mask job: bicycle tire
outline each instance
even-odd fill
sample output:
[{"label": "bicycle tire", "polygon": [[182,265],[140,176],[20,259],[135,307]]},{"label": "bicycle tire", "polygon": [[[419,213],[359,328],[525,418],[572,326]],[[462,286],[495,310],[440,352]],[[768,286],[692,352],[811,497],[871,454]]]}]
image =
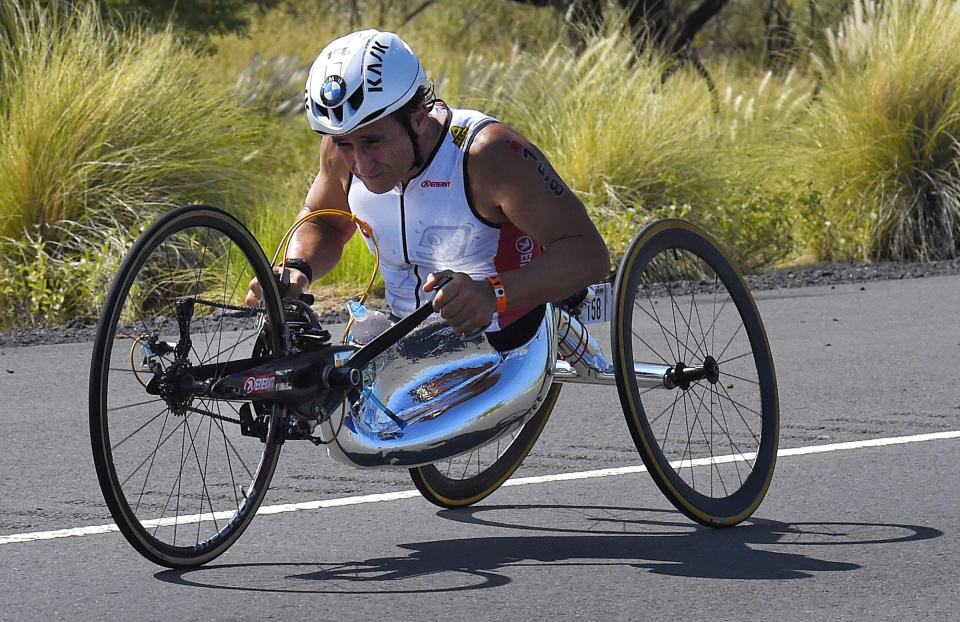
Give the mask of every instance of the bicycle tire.
[{"label": "bicycle tire", "polygon": [[[536,442],[557,401],[562,385],[554,382],[548,391],[543,402],[535,414],[511,437],[496,441],[467,454],[442,462],[410,469],[410,475],[416,487],[423,497],[437,506],[450,509],[467,507],[485,498],[495,491],[516,471]],[[486,455],[494,456],[489,466],[483,466]]]},{"label": "bicycle tire", "polygon": [[[151,338],[171,345],[181,334],[175,316],[175,300],[186,297],[209,299],[220,307],[198,303],[189,332],[194,343],[186,358],[192,363],[222,363],[234,358],[277,355],[282,349],[283,315],[279,294],[270,265],[258,243],[241,223],[221,209],[190,205],[165,214],[145,230],[125,256],[106,296],[96,335],[90,373],[89,422],[94,462],[103,497],[121,533],[137,551],[152,562],[173,568],[195,566],[212,560],[230,547],[249,524],[263,500],[277,464],[284,436],[282,408],[258,404],[255,417],[266,433],[262,438],[241,435],[238,406],[233,403],[192,397],[172,406],[167,398],[146,393],[152,371],[137,366],[136,357],[146,357],[144,346]],[[264,285],[260,312],[222,309],[240,304],[253,275]],[[153,358],[160,367],[171,366],[170,354]]]},{"label": "bicycle tire", "polygon": [[[643,461],[660,490],[679,511],[698,523],[714,527],[732,526],[748,518],[758,508],[772,480],[779,438],[779,404],[773,359],[759,312],[742,275],[711,236],[691,223],[672,218],[651,223],[634,238],[623,259],[615,281],[615,300],[611,335],[618,391],[628,427]],[[707,376],[673,388],[639,386],[634,366],[636,361],[671,366],[671,371],[699,365]]]}]

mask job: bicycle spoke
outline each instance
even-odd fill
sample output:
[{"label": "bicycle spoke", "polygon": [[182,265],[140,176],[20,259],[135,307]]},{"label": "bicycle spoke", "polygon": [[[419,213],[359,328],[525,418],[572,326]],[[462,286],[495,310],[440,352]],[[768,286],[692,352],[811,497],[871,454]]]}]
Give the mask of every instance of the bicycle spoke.
[{"label": "bicycle spoke", "polygon": [[729,358],[718,360],[718,364],[724,365],[733,361],[741,359],[745,357],[754,355],[752,351],[749,351]]},{"label": "bicycle spoke", "polygon": [[[670,357],[659,357],[664,361],[675,360],[679,358],[679,351],[675,354],[671,346],[674,341],[680,341],[674,333],[667,330],[658,320],[654,319],[656,315],[652,315],[646,311],[646,309],[639,307],[642,312],[656,322],[658,327],[661,331],[670,352]],[[653,347],[649,346],[644,340],[643,343],[644,345],[653,352],[656,352]],[[639,339],[641,339],[638,333],[633,335]]]},{"label": "bicycle spoke", "polygon": [[727,377],[735,379],[755,385],[759,386],[760,384],[759,380],[755,379],[746,378],[732,373],[728,371],[724,370],[723,377]]},{"label": "bicycle spoke", "polygon": [[[212,420],[217,421],[217,425],[219,426],[225,442],[232,452],[233,456],[240,464],[246,472],[249,477],[253,478],[254,476],[253,472],[244,460],[242,455],[235,447],[232,441],[227,434],[222,421],[218,419],[211,418]],[[236,413],[239,417],[239,411],[231,404],[227,402],[223,402],[228,404]],[[232,462],[230,462],[231,475],[232,473]],[[228,460],[232,460],[228,457],[232,454],[228,453],[227,456]]]},{"label": "bicycle spoke", "polygon": [[154,416],[150,418],[144,423],[119,441],[115,442],[110,446],[114,450],[144,429],[158,418],[170,411],[165,407]]},{"label": "bicycle spoke", "polygon": [[149,400],[127,404],[117,407],[108,408],[107,411],[109,413],[113,413],[129,409],[147,405],[163,403],[163,400],[160,398],[155,398]]},{"label": "bicycle spoke", "polygon": [[[661,331],[670,353],[670,359],[676,358],[671,347],[670,348],[671,343],[670,338],[667,336],[666,329],[657,312],[654,300],[651,296],[649,288],[643,287],[644,293],[650,306],[652,314],[648,313],[643,307],[639,307],[641,311],[648,315],[648,316]],[[635,307],[637,304],[635,300]],[[665,358],[664,360],[670,360]]]},{"label": "bicycle spoke", "polygon": [[[146,465],[150,463],[152,469],[152,464],[161,447],[179,430],[183,423],[178,424],[165,438],[162,434],[166,424],[166,419],[164,425],[158,436],[158,441],[156,446],[133,470],[125,479],[121,481],[121,485],[124,485]],[[149,478],[151,468],[148,468],[148,472],[144,477],[144,488]]]}]

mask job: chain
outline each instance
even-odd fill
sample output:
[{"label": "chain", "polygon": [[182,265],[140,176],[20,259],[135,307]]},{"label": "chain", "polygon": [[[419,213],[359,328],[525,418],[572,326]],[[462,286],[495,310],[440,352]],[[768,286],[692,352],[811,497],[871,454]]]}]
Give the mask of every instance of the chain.
[{"label": "chain", "polygon": [[190,406],[186,406],[183,410],[220,420],[239,425],[242,423],[239,419],[235,419],[222,415]]},{"label": "chain", "polygon": [[265,314],[264,310],[259,308],[255,309],[250,307],[245,306],[229,305],[229,304],[206,300],[198,298],[194,298],[194,302],[208,306],[233,311],[242,312],[249,316],[260,314]]}]

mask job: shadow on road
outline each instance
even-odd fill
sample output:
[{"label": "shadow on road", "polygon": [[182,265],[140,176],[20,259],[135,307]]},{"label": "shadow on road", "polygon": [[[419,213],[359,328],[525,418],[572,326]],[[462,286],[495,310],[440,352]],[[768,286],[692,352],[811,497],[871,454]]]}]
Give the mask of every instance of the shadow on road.
[{"label": "shadow on road", "polygon": [[937,529],[913,525],[868,523],[787,523],[755,518],[735,528],[716,530],[681,521],[651,519],[651,514],[661,513],[675,519],[676,512],[623,507],[522,505],[518,506],[489,506],[437,512],[441,518],[474,525],[488,534],[493,528],[510,534],[398,544],[407,554],[352,561],[212,565],[194,569],[161,571],[155,575],[161,581],[199,587],[260,592],[329,593],[439,593],[495,587],[528,577],[528,572],[560,566],[590,568],[620,566],[665,575],[720,579],[801,579],[817,573],[858,570],[860,564],[822,559],[814,556],[839,545],[882,545],[931,539],[944,534]]}]

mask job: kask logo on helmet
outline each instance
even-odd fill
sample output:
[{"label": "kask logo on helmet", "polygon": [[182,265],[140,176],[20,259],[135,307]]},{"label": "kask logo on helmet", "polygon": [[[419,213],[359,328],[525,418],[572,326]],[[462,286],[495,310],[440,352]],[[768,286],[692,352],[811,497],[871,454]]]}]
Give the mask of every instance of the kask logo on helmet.
[{"label": "kask logo on helmet", "polygon": [[[382,92],[382,73],[383,57],[389,48],[389,45],[384,45],[379,42],[373,42],[368,54],[380,62],[374,63],[370,63],[367,68],[368,74],[366,80],[369,92]],[[371,78],[370,73],[377,75],[376,79]]]}]

